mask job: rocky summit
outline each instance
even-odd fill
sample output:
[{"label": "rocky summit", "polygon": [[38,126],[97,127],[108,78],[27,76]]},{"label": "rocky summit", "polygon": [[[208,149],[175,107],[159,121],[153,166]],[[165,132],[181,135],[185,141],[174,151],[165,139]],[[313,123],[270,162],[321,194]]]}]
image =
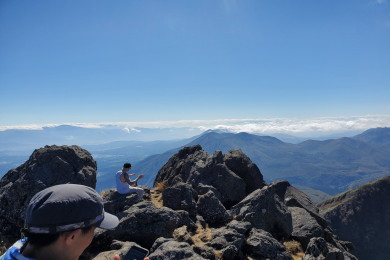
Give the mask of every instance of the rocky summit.
[{"label": "rocky summit", "polygon": [[54,145],[35,150],[26,162],[17,168],[7,172],[0,181],[0,237],[4,240],[14,240],[20,237],[20,230],[23,226],[25,209],[33,195],[46,188],[54,185],[67,183],[82,184],[95,188],[96,184],[96,163],[89,152],[77,146],[56,146]]},{"label": "rocky summit", "polygon": [[390,253],[390,183],[390,176],[386,176],[378,180],[361,186],[357,188],[331,198],[319,204],[320,211],[341,238],[353,242],[356,247],[356,255],[361,259],[366,259],[385,260],[389,259]]},{"label": "rocky summit", "polygon": [[[112,259],[115,254],[123,255],[132,245],[137,244],[149,250],[151,260],[163,259],[314,259],[357,259],[354,255],[354,248],[351,243],[339,240],[315,206],[304,193],[298,190],[285,181],[279,181],[269,184],[265,183],[258,167],[244,154],[239,150],[234,150],[224,154],[218,151],[213,154],[206,153],[199,145],[186,147],[170,158],[157,174],[153,189],[144,186],[145,194],[143,199],[134,194],[122,195],[117,193],[115,189],[107,190],[102,193],[106,211],[115,214],[120,220],[119,226],[114,230],[96,230],[94,239],[83,255],[83,259]],[[17,188],[11,188],[21,179],[37,179],[36,183],[42,182],[59,167],[69,166],[75,179],[67,181],[79,181],[83,184],[94,184],[97,175],[91,174],[92,182],[87,176],[97,168],[84,153],[75,153],[81,157],[70,160],[67,156],[62,157],[61,154],[68,154],[69,150],[80,151],[78,147],[54,147],[58,149],[56,157],[46,155],[52,165],[37,167],[42,173],[41,177],[29,170],[36,160],[33,153],[29,161],[15,170],[11,170],[1,181],[1,196]],[[20,212],[24,211],[23,207],[37,190],[26,190],[23,205],[15,204]],[[58,175],[52,182],[44,184],[54,185],[66,181]],[[40,152],[50,154],[51,148],[45,148]],[[8,206],[13,203],[12,197],[8,197]],[[9,222],[2,221],[2,230]]]}]

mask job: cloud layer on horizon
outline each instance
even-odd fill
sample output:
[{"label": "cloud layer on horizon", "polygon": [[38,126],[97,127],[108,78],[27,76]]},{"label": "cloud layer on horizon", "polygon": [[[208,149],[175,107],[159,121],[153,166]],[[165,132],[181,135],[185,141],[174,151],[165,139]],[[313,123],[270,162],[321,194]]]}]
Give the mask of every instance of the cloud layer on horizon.
[{"label": "cloud layer on horizon", "polygon": [[11,130],[41,130],[46,127],[55,127],[63,125],[68,125],[85,128],[119,128],[126,132],[143,131],[138,128],[188,128],[188,130],[196,130],[200,131],[213,130],[221,130],[235,133],[244,132],[259,134],[281,133],[286,134],[300,135],[315,134],[320,134],[349,131],[356,131],[365,130],[370,128],[383,127],[390,127],[390,116],[383,115],[377,116],[336,117],[312,118],[305,119],[299,118],[292,119],[288,118],[251,119],[231,119],[209,120],[192,120],[170,121],[138,122],[122,122],[100,123],[76,123],[58,124],[36,125],[4,126],[0,126],[0,131]]}]

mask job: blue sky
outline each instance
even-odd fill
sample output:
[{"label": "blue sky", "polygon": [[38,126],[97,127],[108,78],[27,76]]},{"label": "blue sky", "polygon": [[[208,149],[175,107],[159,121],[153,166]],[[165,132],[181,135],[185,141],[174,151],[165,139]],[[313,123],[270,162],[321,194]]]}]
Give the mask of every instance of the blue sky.
[{"label": "blue sky", "polygon": [[180,120],[203,120],[277,118],[301,118],[385,116],[389,123],[390,106],[390,2],[385,0],[326,0],[208,1],[164,1],[38,0],[34,1],[2,0],[0,4],[0,126],[76,123],[133,122],[174,122]]}]

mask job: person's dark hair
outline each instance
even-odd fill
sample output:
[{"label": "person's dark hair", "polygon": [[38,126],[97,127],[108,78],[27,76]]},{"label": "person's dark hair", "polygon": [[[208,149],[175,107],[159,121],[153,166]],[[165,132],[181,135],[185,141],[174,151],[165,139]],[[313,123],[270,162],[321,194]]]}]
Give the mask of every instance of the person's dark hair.
[{"label": "person's dark hair", "polygon": [[[48,246],[53,243],[59,238],[61,234],[63,234],[67,232],[71,232],[73,231],[68,231],[52,234],[48,234],[32,233],[27,231],[23,231],[24,235],[27,237],[27,241],[26,245],[28,243],[39,249],[43,247]],[[81,228],[82,234],[86,234],[91,230],[93,226],[88,226],[90,227]]]},{"label": "person's dark hair", "polygon": [[125,163],[123,166],[123,168],[131,168],[131,164],[129,163]]}]

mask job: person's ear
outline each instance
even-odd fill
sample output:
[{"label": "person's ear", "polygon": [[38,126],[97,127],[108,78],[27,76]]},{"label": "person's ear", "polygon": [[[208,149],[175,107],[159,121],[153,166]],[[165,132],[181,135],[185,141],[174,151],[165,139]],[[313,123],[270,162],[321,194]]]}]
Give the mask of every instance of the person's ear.
[{"label": "person's ear", "polygon": [[66,245],[71,245],[75,240],[76,242],[76,238],[80,235],[81,231],[81,229],[77,229],[77,230],[66,232],[60,236],[63,236],[64,241]]}]

